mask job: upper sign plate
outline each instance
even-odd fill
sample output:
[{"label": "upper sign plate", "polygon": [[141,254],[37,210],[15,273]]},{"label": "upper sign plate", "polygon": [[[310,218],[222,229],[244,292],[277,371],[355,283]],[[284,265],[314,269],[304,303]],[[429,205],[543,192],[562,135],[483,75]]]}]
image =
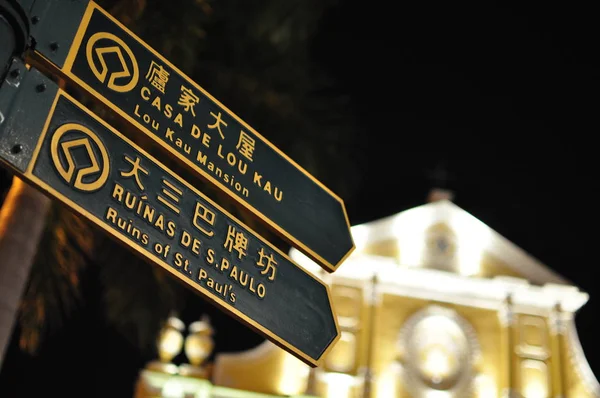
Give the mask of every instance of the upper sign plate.
[{"label": "upper sign plate", "polygon": [[51,0],[34,7],[34,12],[40,19],[33,29],[32,34],[36,41],[35,53],[50,71],[62,75],[105,104],[124,120],[145,134],[184,165],[220,189],[289,242],[330,272],[334,271],[353,250],[354,246],[343,201],[198,85],[93,2]]}]

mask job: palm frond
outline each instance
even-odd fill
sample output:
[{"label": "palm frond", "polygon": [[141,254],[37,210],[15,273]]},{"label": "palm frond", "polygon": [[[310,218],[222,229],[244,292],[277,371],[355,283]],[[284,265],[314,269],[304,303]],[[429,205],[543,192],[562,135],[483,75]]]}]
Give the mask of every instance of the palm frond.
[{"label": "palm frond", "polygon": [[95,259],[98,265],[98,274],[100,279],[107,322],[133,346],[138,348],[141,352],[151,353],[155,351],[156,336],[164,320],[174,311],[178,311],[182,304],[180,300],[184,288],[164,270],[139,258],[110,239],[101,239]]},{"label": "palm frond", "polygon": [[49,212],[43,237],[31,271],[30,277],[20,305],[19,321],[21,328],[21,332],[19,340],[20,347],[27,352],[36,353],[44,336],[48,333],[61,328],[64,322],[81,303],[81,274],[93,249],[93,235],[90,231],[87,223],[61,205],[54,204]]}]

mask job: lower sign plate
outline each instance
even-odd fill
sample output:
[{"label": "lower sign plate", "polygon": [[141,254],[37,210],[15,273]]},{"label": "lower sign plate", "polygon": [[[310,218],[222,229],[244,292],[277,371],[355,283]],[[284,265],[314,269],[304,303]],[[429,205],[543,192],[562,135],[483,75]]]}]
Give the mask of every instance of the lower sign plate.
[{"label": "lower sign plate", "polygon": [[291,261],[287,256],[85,108],[36,71],[23,71],[24,79],[16,84],[5,84],[0,91],[0,110],[6,119],[0,126],[0,158],[23,178],[91,221],[150,262],[164,268],[215,304],[260,332],[272,341],[314,367],[340,335],[327,286]]}]

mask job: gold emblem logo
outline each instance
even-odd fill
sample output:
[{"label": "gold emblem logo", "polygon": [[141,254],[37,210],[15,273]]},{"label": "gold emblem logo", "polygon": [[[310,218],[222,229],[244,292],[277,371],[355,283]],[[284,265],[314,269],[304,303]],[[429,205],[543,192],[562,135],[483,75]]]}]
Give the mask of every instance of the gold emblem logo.
[{"label": "gold emblem logo", "polygon": [[[93,35],[89,40],[86,47],[86,55],[88,63],[94,75],[100,82],[106,83],[111,90],[122,93],[129,92],[136,86],[139,76],[138,64],[132,51],[120,38],[112,34],[105,32],[100,32]],[[119,67],[113,71],[109,71],[106,58],[110,54],[116,56],[120,63]]]},{"label": "gold emblem logo", "polygon": [[[54,134],[51,141],[51,153],[52,161],[59,174],[68,184],[72,184],[76,189],[87,192],[95,191],[101,188],[107,181],[110,169],[108,154],[102,142],[95,133],[86,127],[79,124],[69,123],[58,128]],[[92,165],[80,168],[76,164],[72,151],[76,148],[83,146]],[[67,133],[74,133],[67,139],[63,139]],[[91,179],[84,180],[83,178],[94,175]],[[93,151],[95,146],[98,151]],[[101,156],[99,160],[97,153]]]}]

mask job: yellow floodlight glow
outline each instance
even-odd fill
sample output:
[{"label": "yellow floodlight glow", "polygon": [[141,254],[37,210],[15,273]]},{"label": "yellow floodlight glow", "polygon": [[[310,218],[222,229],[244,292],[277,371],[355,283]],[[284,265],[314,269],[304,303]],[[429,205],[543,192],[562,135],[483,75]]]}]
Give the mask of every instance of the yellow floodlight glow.
[{"label": "yellow floodlight glow", "polygon": [[329,373],[325,375],[325,380],[327,384],[326,398],[350,398],[351,389],[354,384],[354,378],[350,375],[339,373]]},{"label": "yellow floodlight glow", "polygon": [[165,398],[184,398],[184,389],[177,379],[169,379],[164,385],[162,389],[162,396]]},{"label": "yellow floodlight glow", "polygon": [[452,392],[436,390],[432,390],[430,391],[425,392],[425,398],[452,398],[453,396]]},{"label": "yellow floodlight glow", "polygon": [[498,395],[497,390],[497,386],[493,379],[489,375],[480,374],[475,379],[477,395],[475,395],[479,398],[497,398]]},{"label": "yellow floodlight glow", "polygon": [[547,386],[542,381],[538,380],[529,380],[525,386],[525,392],[524,396],[528,398],[544,398],[548,397]]},{"label": "yellow floodlight glow", "polygon": [[303,392],[307,385],[310,369],[310,367],[291,355],[286,353],[287,354],[284,358],[281,368],[281,374],[278,385],[278,394],[290,396],[300,394]]},{"label": "yellow floodlight glow", "polygon": [[470,276],[478,274],[480,270],[483,253],[489,246],[492,237],[491,230],[483,223],[468,214],[458,213],[453,214],[450,224],[452,229],[456,232],[458,246],[457,248],[458,272],[463,275]]},{"label": "yellow floodlight glow", "polygon": [[358,252],[362,250],[365,247],[369,237],[369,228],[364,225],[356,225],[351,227],[351,233],[356,249],[354,249]]},{"label": "yellow floodlight glow", "polygon": [[448,377],[452,369],[449,356],[446,352],[442,347],[437,346],[431,348],[427,350],[424,361],[423,368],[427,374],[429,374],[434,382],[438,382],[444,378]]},{"label": "yellow floodlight glow", "polygon": [[404,266],[413,267],[418,267],[422,265],[425,246],[425,231],[431,222],[431,214],[422,209],[418,208],[407,211],[393,221],[392,230],[392,234],[396,237],[399,247],[399,263]]}]

